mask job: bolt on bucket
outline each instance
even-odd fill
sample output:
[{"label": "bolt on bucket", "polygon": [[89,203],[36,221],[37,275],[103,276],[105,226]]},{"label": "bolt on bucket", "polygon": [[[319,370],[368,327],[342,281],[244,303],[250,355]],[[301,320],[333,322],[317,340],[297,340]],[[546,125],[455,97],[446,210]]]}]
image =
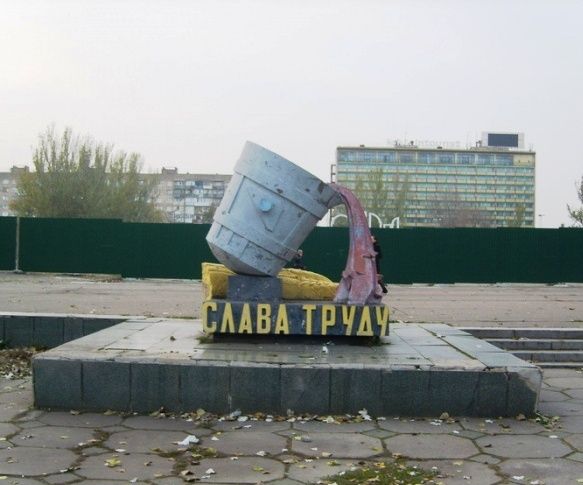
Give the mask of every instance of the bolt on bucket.
[{"label": "bolt on bucket", "polygon": [[246,142],[242,153],[234,169],[234,174],[215,213],[212,226],[206,238],[212,252],[221,263],[236,273],[253,275],[276,276],[283,266],[293,258],[302,243],[329,208],[341,202],[338,193],[326,183],[284,158],[252,142]]}]

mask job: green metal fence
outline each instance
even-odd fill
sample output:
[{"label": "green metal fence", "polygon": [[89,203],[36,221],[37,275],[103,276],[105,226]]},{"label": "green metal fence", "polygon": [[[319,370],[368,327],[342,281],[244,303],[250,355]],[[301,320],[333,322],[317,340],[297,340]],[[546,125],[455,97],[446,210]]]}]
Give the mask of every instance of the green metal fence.
[{"label": "green metal fence", "polygon": [[9,270],[14,270],[15,268],[16,229],[16,218],[12,217],[0,217],[0,270],[4,271]]},{"label": "green metal fence", "polygon": [[[374,230],[385,254],[381,266],[387,281],[393,283],[448,283],[463,282],[476,283],[515,282],[536,283],[583,282],[583,229],[471,229],[467,228],[443,229],[410,228]],[[205,261],[215,261],[205,240],[209,225],[181,224],[150,224],[124,223],[118,220],[21,218],[20,235],[20,268],[25,271],[120,274],[126,277],[149,278],[200,278],[200,264]],[[344,267],[348,250],[348,232],[346,228],[316,228],[304,243],[305,261],[309,269],[338,280]],[[12,270],[15,266],[16,218],[0,218],[0,270]]]},{"label": "green metal fence", "polygon": [[120,242],[122,221],[113,219],[63,219],[41,218],[21,218],[20,231],[20,267],[23,271],[38,272],[93,273],[119,274],[121,266],[120,258],[124,249]]}]

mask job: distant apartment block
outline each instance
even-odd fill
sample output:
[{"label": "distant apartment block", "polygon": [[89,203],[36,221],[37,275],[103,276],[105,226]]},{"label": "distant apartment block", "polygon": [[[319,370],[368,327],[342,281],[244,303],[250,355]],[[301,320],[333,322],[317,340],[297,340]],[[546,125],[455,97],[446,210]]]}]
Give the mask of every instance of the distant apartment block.
[{"label": "distant apartment block", "polygon": [[9,172],[0,172],[0,216],[10,216],[14,215],[9,206],[11,200],[15,198],[17,194],[17,184],[19,175],[23,172],[28,172],[28,167],[21,167],[13,166]]},{"label": "distant apartment block", "polygon": [[158,191],[156,205],[165,215],[168,222],[194,223],[210,223],[215,210],[221,200],[232,175],[208,174],[180,174],[176,168],[171,169],[163,168],[159,177]]},{"label": "distant apartment block", "polygon": [[385,222],[399,215],[401,227],[441,227],[464,226],[499,227],[512,226],[535,227],[535,151],[523,149],[523,134],[485,133],[480,141],[472,148],[460,148],[452,144],[427,147],[413,141],[406,144],[396,143],[389,147],[344,146],[336,148],[336,164],[332,166],[332,179],[343,185],[357,190],[365,209],[372,207],[379,199],[379,187],[389,192],[385,198],[391,210],[382,216]]},{"label": "distant apartment block", "polygon": [[[164,167],[159,175],[144,174],[143,177],[157,177],[159,182],[156,194],[155,205],[164,213],[166,222],[195,223],[212,222],[212,215],[219,204],[230,179],[232,175],[206,174],[180,174],[176,168],[168,169]],[[0,172],[0,216],[10,216],[14,215],[9,206],[10,201],[16,197],[17,191],[18,176],[24,171],[29,171],[28,167],[13,167],[10,172]]]}]

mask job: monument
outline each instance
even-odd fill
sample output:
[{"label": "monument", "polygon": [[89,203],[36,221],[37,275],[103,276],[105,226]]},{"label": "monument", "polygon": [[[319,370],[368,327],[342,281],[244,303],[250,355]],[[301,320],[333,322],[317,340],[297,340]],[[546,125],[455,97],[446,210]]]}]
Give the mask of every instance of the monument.
[{"label": "monument", "polygon": [[[389,308],[382,304],[369,228],[361,204],[347,188],[323,182],[277,154],[248,141],[235,168],[234,175],[207,236],[209,246],[221,264],[203,263],[203,280],[206,291],[199,320],[177,320],[160,318],[118,317],[110,321],[111,327],[86,335],[86,327],[93,327],[95,316],[50,316],[60,322],[60,339],[71,340],[34,358],[34,403],[39,408],[137,412],[152,412],[162,407],[171,412],[189,412],[201,408],[214,413],[259,412],[284,415],[288,412],[318,414],[356,414],[365,407],[372,416],[438,416],[442,413],[470,416],[501,416],[532,415],[536,410],[542,379],[541,369],[465,332],[442,323],[392,324],[389,336]],[[338,285],[319,274],[283,267],[297,254],[303,241],[329,208],[344,203],[349,221],[348,259]],[[36,317],[26,319],[26,331],[34,335],[37,330],[59,328]],[[372,337],[377,345],[349,345],[355,341],[369,344]],[[354,337],[350,342],[335,336]]]},{"label": "monument", "polygon": [[[214,216],[214,220],[206,239],[215,257],[234,273],[227,276],[226,292],[221,293],[222,298],[210,298],[203,303],[201,313],[205,332],[215,334],[231,334],[384,337],[388,335],[389,308],[381,303],[382,294],[375,268],[375,254],[364,210],[358,200],[349,189],[335,184],[327,184],[286,159],[254,143],[247,142],[240,158],[234,169],[234,175]],[[349,250],[347,264],[334,296],[326,299],[310,288],[315,276],[304,272],[296,274],[295,282],[303,299],[289,300],[282,290],[282,286],[293,274],[278,275],[285,264],[291,261],[310,232],[329,209],[341,203],[345,205],[349,223]],[[212,287],[219,268],[208,264],[203,270],[203,283]],[[214,282],[224,288],[224,281]],[[216,294],[212,288],[208,288],[209,293]]]}]

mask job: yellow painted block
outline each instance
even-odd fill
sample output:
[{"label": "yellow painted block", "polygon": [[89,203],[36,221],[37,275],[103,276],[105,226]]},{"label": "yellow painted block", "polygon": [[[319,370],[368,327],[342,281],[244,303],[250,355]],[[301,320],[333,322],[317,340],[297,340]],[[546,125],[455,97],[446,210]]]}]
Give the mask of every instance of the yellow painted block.
[{"label": "yellow painted block", "polygon": [[[332,300],[336,292],[337,284],[324,276],[316,273],[297,269],[286,268],[281,270],[278,276],[282,283],[282,297],[286,300]],[[227,286],[228,276],[235,274],[223,265],[214,263],[202,263],[202,280],[205,291],[205,299],[225,298],[227,293]]]}]

